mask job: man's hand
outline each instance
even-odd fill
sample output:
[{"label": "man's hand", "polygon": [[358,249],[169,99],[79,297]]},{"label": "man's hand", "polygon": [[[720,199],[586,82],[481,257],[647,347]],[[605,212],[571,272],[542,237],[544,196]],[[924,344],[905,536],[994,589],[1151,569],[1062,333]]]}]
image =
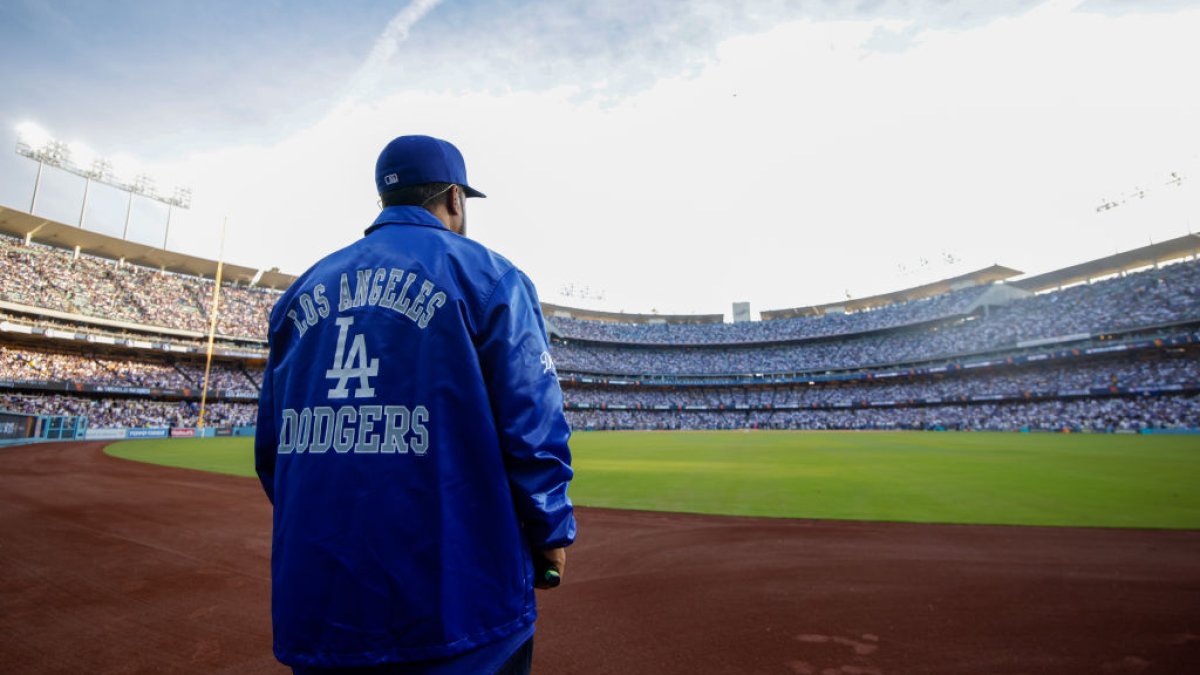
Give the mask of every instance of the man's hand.
[{"label": "man's hand", "polygon": [[550,589],[558,586],[565,571],[566,561],[566,555],[565,548],[556,548],[547,550],[534,552],[535,557],[539,557],[543,560],[535,560],[535,569],[537,573],[535,580],[535,588],[542,589]]}]

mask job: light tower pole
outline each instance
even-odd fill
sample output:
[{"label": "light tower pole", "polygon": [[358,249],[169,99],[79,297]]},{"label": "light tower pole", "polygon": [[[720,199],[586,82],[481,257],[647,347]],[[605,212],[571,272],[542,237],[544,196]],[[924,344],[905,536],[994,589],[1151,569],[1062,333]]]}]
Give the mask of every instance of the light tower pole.
[{"label": "light tower pole", "polygon": [[69,147],[64,143],[49,138],[37,139],[42,141],[36,148],[27,141],[19,137],[16,148],[16,152],[37,162],[38,166],[29,212],[32,214],[36,206],[45,165],[61,167],[69,165]]},{"label": "light tower pole", "polygon": [[186,209],[190,207],[192,193],[190,188],[181,187],[177,187],[171,198],[167,200],[168,208],[166,227],[164,231],[163,244],[161,248],[166,249],[171,223],[171,218],[175,207]]},{"label": "light tower pole", "polygon": [[83,228],[90,190],[91,180],[105,181],[111,173],[111,164],[108,160],[101,158],[96,158],[92,163],[91,168],[85,173],[85,189],[78,222],[78,227]]}]

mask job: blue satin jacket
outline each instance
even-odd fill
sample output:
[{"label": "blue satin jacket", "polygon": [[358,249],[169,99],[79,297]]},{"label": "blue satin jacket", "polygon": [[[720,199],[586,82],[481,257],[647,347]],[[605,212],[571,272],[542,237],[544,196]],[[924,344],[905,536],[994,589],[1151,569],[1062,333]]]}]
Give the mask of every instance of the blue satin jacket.
[{"label": "blue satin jacket", "polygon": [[573,475],[562,398],[535,289],[527,277],[503,257],[447,229],[430,213],[418,207],[387,207],[361,240],[321,260],[287,289],[270,317],[269,357],[262,384],[255,451],[257,473],[274,507],[272,570],[275,655],[284,663],[317,667],[342,667],[451,657],[530,629],[536,613],[530,549],[558,548],[572,543],[577,529],[566,487]]}]

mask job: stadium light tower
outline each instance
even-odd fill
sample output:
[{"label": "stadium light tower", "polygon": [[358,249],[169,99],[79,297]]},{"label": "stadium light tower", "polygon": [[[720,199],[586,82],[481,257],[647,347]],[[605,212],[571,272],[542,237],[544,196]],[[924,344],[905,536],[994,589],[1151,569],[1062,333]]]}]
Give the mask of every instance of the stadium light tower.
[{"label": "stadium light tower", "polygon": [[1146,198],[1148,193],[1158,189],[1160,187],[1181,187],[1186,178],[1177,172],[1171,172],[1168,179],[1159,186],[1147,189],[1147,188],[1136,187],[1131,191],[1122,195],[1115,200],[1106,198],[1101,198],[1101,204],[1094,208],[1096,212],[1100,213],[1117,208],[1135,199],[1141,200]]},{"label": "stadium light tower", "polygon": [[165,201],[168,205],[168,210],[166,226],[164,231],[163,248],[166,249],[173,212],[174,207],[186,209],[190,208],[192,193],[191,189],[186,187],[177,186],[172,196]]},{"label": "stadium light tower", "polygon": [[82,228],[92,181],[112,186],[129,194],[122,238],[127,238],[134,196],[139,195],[167,205],[168,209],[163,245],[165,250],[174,208],[190,209],[192,192],[188,187],[176,187],[170,197],[160,195],[151,176],[140,172],[123,174],[115,170],[112,162],[93,153],[82,143],[67,143],[54,139],[47,131],[33,123],[28,122],[17,125],[16,153],[38,162],[38,169],[29,211],[32,215],[36,206],[44,166],[52,166],[84,178],[85,187],[78,225]]},{"label": "stadium light tower", "polygon": [[31,199],[30,214],[34,211],[38,196],[44,167],[48,164],[52,166],[61,166],[68,162],[69,150],[66,145],[53,139],[44,129],[32,123],[26,122],[17,126],[18,139],[16,146],[16,153],[39,162],[33,192]]}]

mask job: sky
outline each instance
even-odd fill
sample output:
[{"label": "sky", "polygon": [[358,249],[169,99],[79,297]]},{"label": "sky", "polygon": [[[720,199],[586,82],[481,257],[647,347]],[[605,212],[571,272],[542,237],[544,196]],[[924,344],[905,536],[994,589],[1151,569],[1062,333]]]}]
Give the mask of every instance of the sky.
[{"label": "sky", "polygon": [[33,123],[86,154],[106,156],[125,174],[150,173],[164,194],[181,184],[193,189],[191,209],[175,209],[93,185],[83,210],[84,179],[47,168],[38,187],[36,214],[157,246],[216,259],[224,228],[226,261],[298,274],[322,256],[355,240],[378,213],[372,170],[379,151],[394,136],[420,132],[451,140],[465,153],[470,183],[489,195],[468,203],[468,235],[506,256],[532,277],[544,302],[612,311],[729,314],[732,302],[749,301],[753,312],[826,303],[905,288],[999,264],[1031,275],[1186,234],[1200,228],[1200,88],[1193,84],[1200,51],[1200,1],[996,0],[985,3],[932,0],[586,1],[582,0],[232,2],[9,0],[0,11],[0,205],[30,209],[38,164],[14,153],[18,126]]}]

